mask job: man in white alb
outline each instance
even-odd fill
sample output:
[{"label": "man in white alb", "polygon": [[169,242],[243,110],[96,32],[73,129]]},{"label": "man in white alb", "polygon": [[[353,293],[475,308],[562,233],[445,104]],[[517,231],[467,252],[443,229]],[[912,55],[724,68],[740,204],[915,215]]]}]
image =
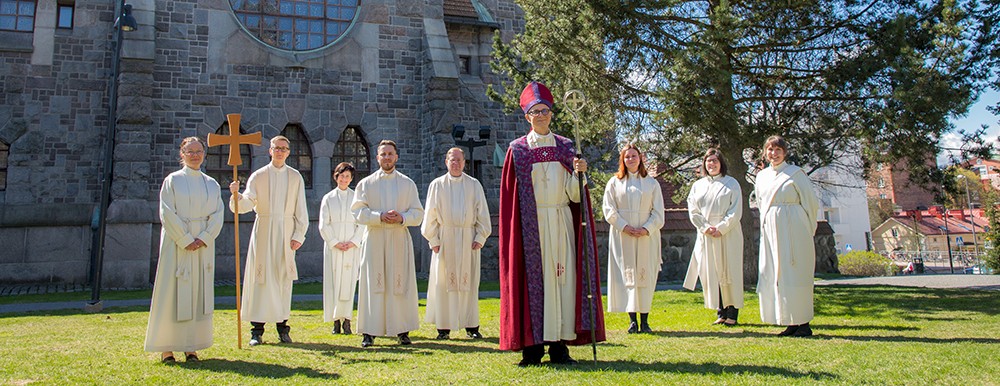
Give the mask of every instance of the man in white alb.
[{"label": "man in white alb", "polygon": [[362,243],[362,255],[360,269],[358,314],[358,331],[363,334],[362,347],[372,346],[375,336],[397,336],[400,344],[407,345],[411,343],[408,333],[419,328],[418,303],[413,242],[407,227],[420,225],[424,212],[420,203],[416,186],[412,180],[395,169],[398,158],[398,148],[392,140],[382,140],[378,147],[377,160],[381,168],[360,181],[357,186],[352,211],[358,223],[367,227]]},{"label": "man in white alb", "polygon": [[426,238],[433,253],[430,267],[425,322],[436,324],[438,332],[437,339],[449,339],[451,330],[465,328],[468,336],[474,339],[483,338],[479,331],[478,290],[480,279],[480,251],[491,231],[490,216],[483,188],[479,181],[463,172],[466,163],[463,150],[452,147],[447,153],[445,161],[448,173],[432,181],[428,189],[421,234]]},{"label": "man in white alb", "polygon": [[305,198],[304,181],[299,172],[285,163],[290,153],[289,140],[281,135],[270,139],[271,162],[253,173],[249,178],[244,193],[239,193],[239,183],[235,181],[230,184],[232,195],[230,206],[231,211],[235,200],[239,200],[239,212],[244,213],[254,210],[257,214],[251,235],[247,256],[242,293],[242,318],[252,323],[250,346],[255,346],[263,343],[264,323],[275,323],[281,343],[291,343],[287,321],[290,315],[292,284],[298,277],[294,253],[302,246],[309,223]]}]

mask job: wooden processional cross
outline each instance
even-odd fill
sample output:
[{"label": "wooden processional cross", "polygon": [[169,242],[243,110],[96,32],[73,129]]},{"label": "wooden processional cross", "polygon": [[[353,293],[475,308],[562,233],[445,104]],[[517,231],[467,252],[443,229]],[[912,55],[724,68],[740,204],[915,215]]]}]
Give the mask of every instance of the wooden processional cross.
[{"label": "wooden processional cross", "polygon": [[[233,166],[233,181],[239,181],[237,167],[242,165],[242,161],[239,146],[245,144],[261,146],[262,134],[258,132],[242,135],[239,132],[241,114],[227,114],[229,126],[229,135],[208,134],[207,141],[209,147],[229,145],[228,165]],[[233,201],[234,206],[235,272],[236,294],[236,307],[238,348],[242,350],[241,292],[240,276],[241,274],[240,259],[239,220],[239,201],[234,194]]]}]

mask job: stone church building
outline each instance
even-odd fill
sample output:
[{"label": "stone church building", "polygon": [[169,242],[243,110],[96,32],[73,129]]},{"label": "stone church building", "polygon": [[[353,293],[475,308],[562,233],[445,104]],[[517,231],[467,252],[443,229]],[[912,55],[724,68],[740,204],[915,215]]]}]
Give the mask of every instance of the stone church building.
[{"label": "stone church building", "polygon": [[[242,146],[241,180],[268,162],[267,139],[280,134],[291,139],[292,155],[288,162],[305,176],[311,226],[297,260],[301,276],[321,276],[323,243],[315,226],[321,197],[335,186],[331,174],[334,165],[347,160],[358,166],[356,181],[376,169],[375,152],[378,141],[389,138],[399,143],[399,170],[415,180],[422,197],[431,179],[444,173],[443,153],[456,144],[455,129],[465,128],[464,140],[489,138],[474,151],[469,171],[482,181],[495,214],[498,192],[499,162],[508,142],[525,132],[523,117],[506,114],[484,95],[487,85],[500,83],[488,68],[494,32],[509,38],[524,27],[522,11],[510,0],[126,0],[137,23],[135,31],[123,31],[120,66],[114,74],[116,31],[113,26],[123,2],[112,0],[1,0],[0,9],[0,283],[56,282],[87,283],[91,266],[91,246],[106,167],[113,168],[103,271],[104,287],[143,287],[152,282],[159,240],[158,195],[162,178],[179,168],[178,146],[182,137],[229,133],[226,114],[242,114],[241,132],[263,132],[264,146]],[[227,211],[226,224],[217,241],[217,279],[234,277],[232,214]],[[224,149],[211,148],[203,168],[225,187],[233,176]],[[112,164],[104,162],[110,102],[117,100]],[[425,242],[414,232],[421,269],[426,272],[430,257]],[[246,250],[253,213],[241,216],[242,252]],[[115,97],[109,96],[111,78],[118,82]]]}]

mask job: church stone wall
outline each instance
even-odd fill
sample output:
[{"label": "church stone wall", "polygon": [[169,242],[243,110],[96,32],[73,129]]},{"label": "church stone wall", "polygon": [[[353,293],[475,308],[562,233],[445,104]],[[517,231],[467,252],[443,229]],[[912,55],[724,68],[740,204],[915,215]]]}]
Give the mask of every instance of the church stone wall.
[{"label": "church stone wall", "polygon": [[[244,131],[262,131],[266,145],[253,149],[252,170],[268,163],[266,141],[289,124],[300,124],[311,142],[313,187],[306,192],[312,225],[297,258],[301,276],[321,276],[322,244],[316,226],[320,198],[333,187],[330,173],[335,144],[346,126],[359,127],[370,147],[372,168],[379,139],[394,139],[400,146],[399,170],[415,180],[422,198],[431,179],[443,173],[443,150],[455,144],[450,134],[453,123],[463,123],[471,133],[483,124],[495,128],[489,144],[476,150],[475,159],[484,160],[483,182],[491,202],[496,202],[499,170],[490,164],[495,143],[504,148],[521,126],[485,96],[485,85],[498,79],[487,71],[492,28],[444,23],[440,0],[414,1],[395,0],[363,1],[353,28],[334,46],[307,52],[290,52],[267,47],[240,28],[227,0],[130,0],[140,29],[125,34],[119,81],[111,205],[108,218],[104,275],[105,287],[139,287],[152,282],[159,241],[158,194],[162,178],[178,168],[177,147],[182,137],[214,133],[231,113],[241,113]],[[78,283],[87,280],[94,209],[100,198],[103,136],[106,126],[114,1],[77,0],[73,30],[59,30],[39,24],[28,43],[0,31],[0,140],[10,144],[7,190],[0,193],[0,240],[6,249],[0,253],[0,283],[49,281]],[[484,0],[505,37],[524,25],[514,1]],[[225,226],[217,241],[217,277],[233,277],[232,214],[227,212]],[[455,65],[459,50],[478,59],[478,75],[460,75]],[[420,266],[427,269],[430,253],[416,229],[412,229]],[[253,214],[240,216],[241,255],[245,256]],[[56,0],[39,0],[39,17],[55,8]]]}]

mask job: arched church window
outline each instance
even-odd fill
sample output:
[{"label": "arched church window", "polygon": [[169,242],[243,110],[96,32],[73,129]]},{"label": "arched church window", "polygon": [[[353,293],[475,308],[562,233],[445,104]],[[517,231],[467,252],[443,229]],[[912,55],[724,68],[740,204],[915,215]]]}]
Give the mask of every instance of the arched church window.
[{"label": "arched church window", "polygon": [[360,0],[230,0],[233,11],[245,30],[262,42],[273,47],[286,50],[299,51],[314,50],[334,43],[350,29],[357,17]]},{"label": "arched church window", "polygon": [[9,145],[2,141],[0,141],[0,191],[5,191],[6,185],[8,165],[9,151]]},{"label": "arched church window", "polygon": [[[229,152],[229,146],[214,146],[206,149],[207,151],[203,168],[205,173],[217,180],[223,191],[228,191],[228,187],[232,180],[232,166],[228,166]],[[242,161],[242,165],[237,168],[241,189],[245,188],[246,181],[251,173],[252,167],[252,152],[251,145],[240,145],[239,149]],[[216,132],[216,134],[223,135],[229,135],[229,125],[227,121]],[[241,127],[240,134],[245,134]]]},{"label": "arched church window", "polygon": [[368,145],[359,127],[353,126],[348,126],[343,132],[335,145],[334,152],[331,161],[331,170],[334,170],[339,163],[344,162],[350,162],[355,168],[355,172],[351,186],[355,186],[357,182],[372,172],[370,161],[370,153]]},{"label": "arched church window", "polygon": [[312,154],[309,141],[304,131],[300,125],[294,124],[288,124],[280,134],[289,139],[290,154],[286,161],[286,163],[299,171],[303,178],[306,189],[312,189]]}]

